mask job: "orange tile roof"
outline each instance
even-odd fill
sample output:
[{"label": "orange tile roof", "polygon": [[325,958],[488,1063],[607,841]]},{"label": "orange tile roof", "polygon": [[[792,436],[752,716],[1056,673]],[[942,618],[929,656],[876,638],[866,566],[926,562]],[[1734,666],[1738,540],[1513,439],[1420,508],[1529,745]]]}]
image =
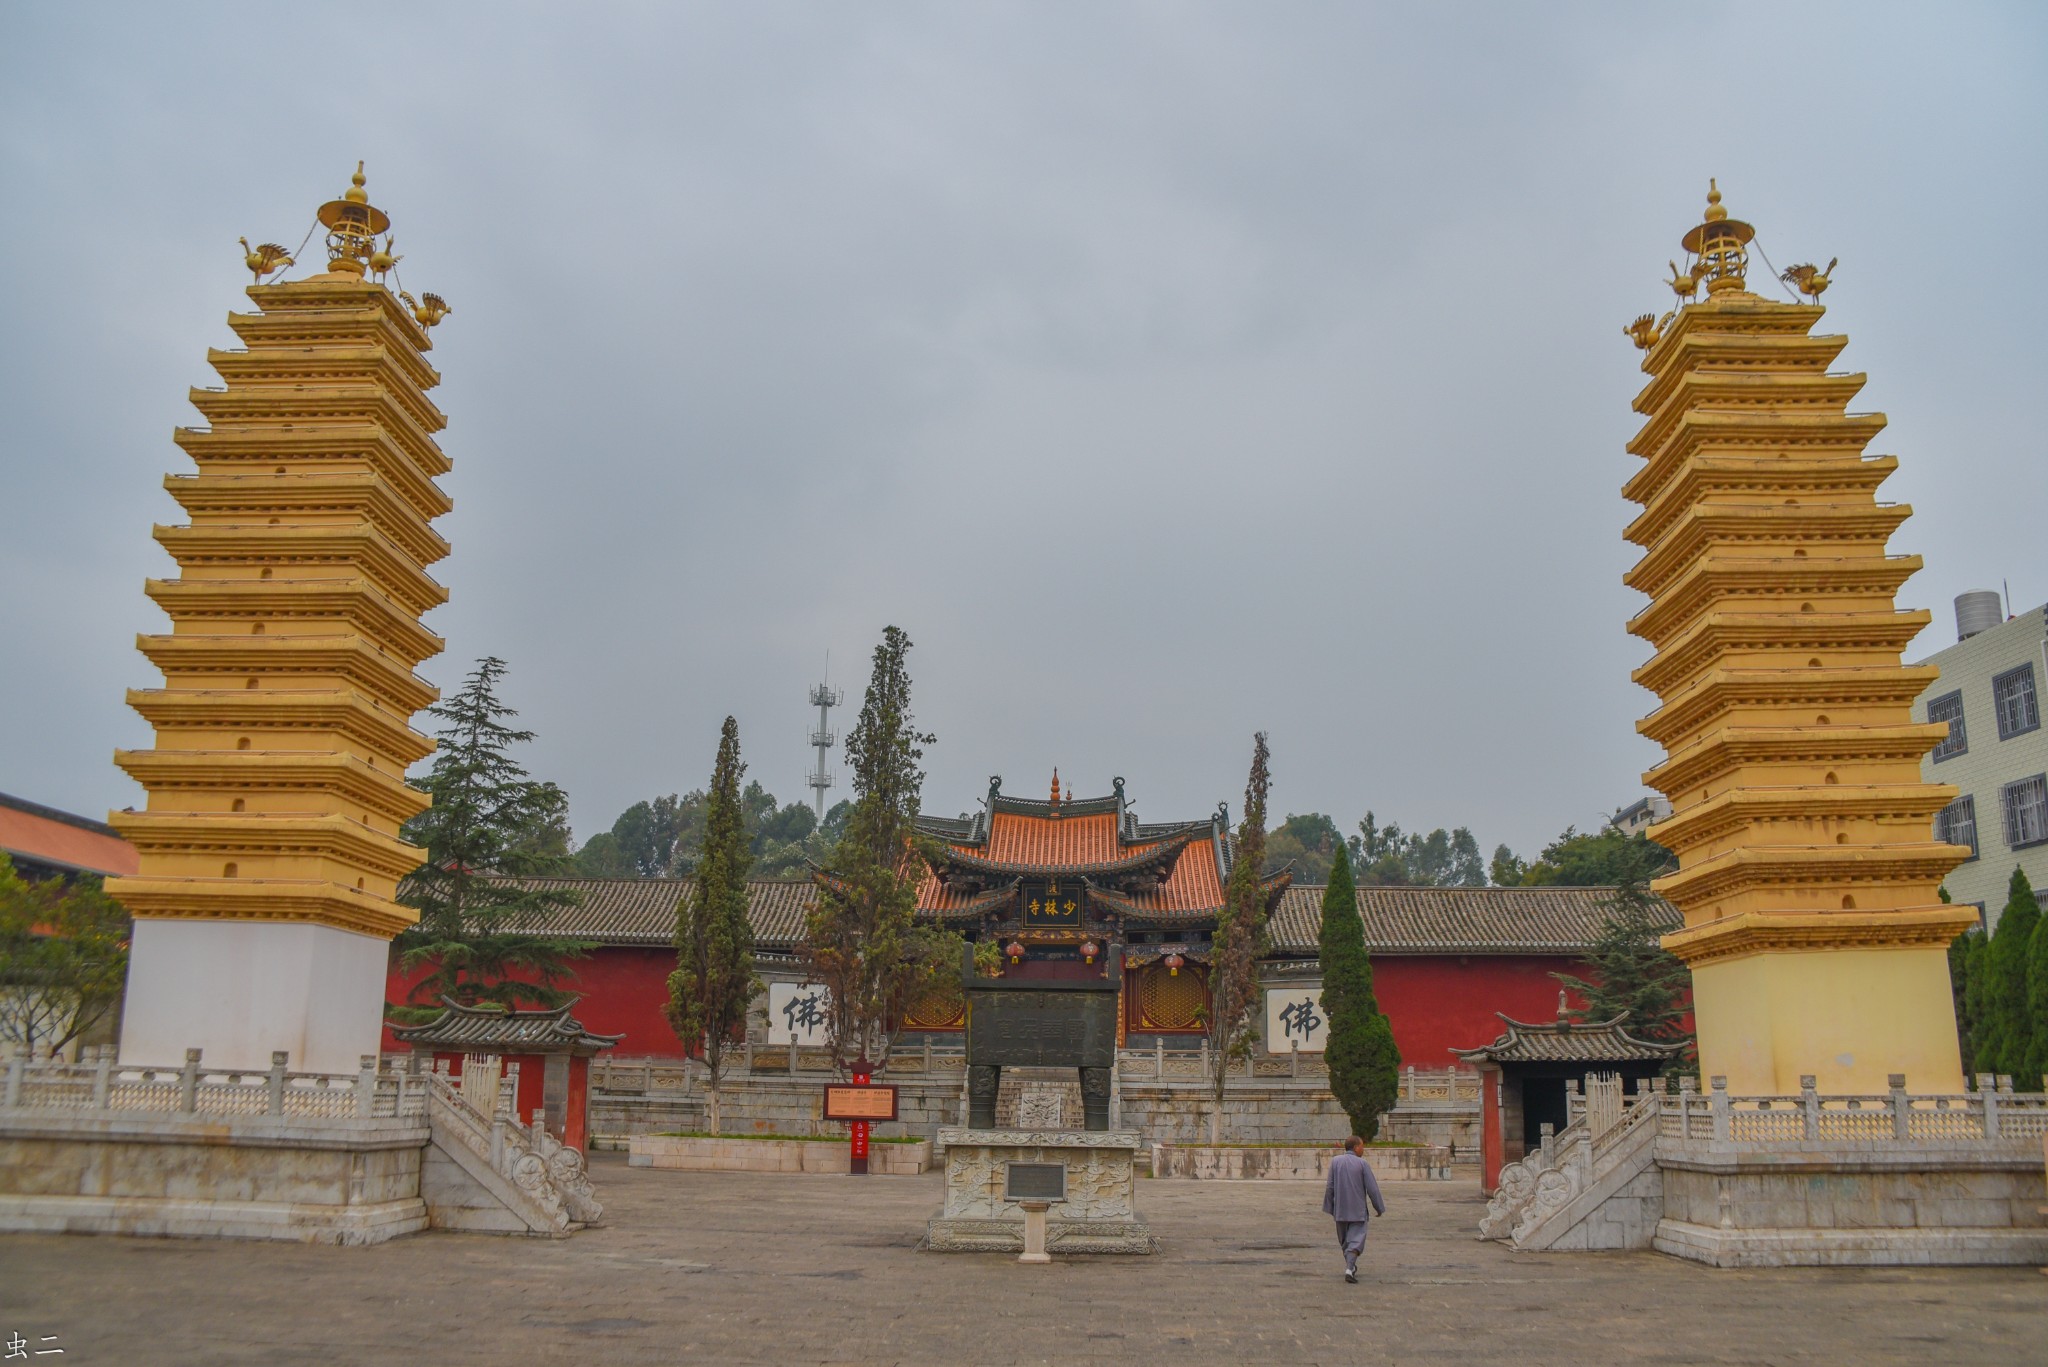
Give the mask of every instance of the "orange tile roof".
[{"label": "orange tile roof", "polygon": [[[996,809],[985,845],[946,841],[949,848],[973,860],[1012,866],[1038,866],[1050,869],[1115,864],[1169,843],[1159,838],[1123,842],[1118,831],[1118,816],[1113,810],[1057,817]],[[1205,838],[1190,839],[1177,857],[1172,872],[1158,887],[1119,898],[1140,915],[1184,915],[1217,909],[1223,904],[1222,877],[1213,840]],[[982,894],[950,889],[929,872],[920,887],[919,907],[927,912],[961,911]]]},{"label": "orange tile roof", "polygon": [[965,853],[1000,863],[1068,866],[1112,862],[1151,847],[1152,843],[1125,845],[1119,843],[1114,811],[1054,818],[997,810],[992,818],[988,841],[982,848],[954,845]]},{"label": "orange tile roof", "polygon": [[101,874],[132,875],[139,869],[139,855],[135,847],[102,823],[0,794],[0,851],[60,867]]}]

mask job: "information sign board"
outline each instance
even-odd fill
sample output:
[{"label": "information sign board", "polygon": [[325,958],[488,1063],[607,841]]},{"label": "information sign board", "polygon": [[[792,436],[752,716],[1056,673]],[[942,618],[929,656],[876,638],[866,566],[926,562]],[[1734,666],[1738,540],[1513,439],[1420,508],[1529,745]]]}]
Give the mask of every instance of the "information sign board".
[{"label": "information sign board", "polygon": [[828,1121],[857,1121],[878,1122],[895,1121],[898,1117],[898,1088],[892,1084],[827,1084],[824,1090],[823,1118]]}]

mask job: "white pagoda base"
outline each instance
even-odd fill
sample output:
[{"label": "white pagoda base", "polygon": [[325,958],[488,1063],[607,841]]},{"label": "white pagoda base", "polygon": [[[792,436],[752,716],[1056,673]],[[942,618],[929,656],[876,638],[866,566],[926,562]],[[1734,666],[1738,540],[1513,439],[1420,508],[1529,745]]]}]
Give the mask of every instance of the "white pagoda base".
[{"label": "white pagoda base", "polygon": [[268,1070],[273,1051],[287,1051],[292,1071],[355,1073],[364,1054],[379,1054],[389,947],[387,940],[318,925],[274,922],[136,919],[118,1055],[126,1066],[172,1066],[182,1062],[186,1049],[199,1048],[209,1069]]}]

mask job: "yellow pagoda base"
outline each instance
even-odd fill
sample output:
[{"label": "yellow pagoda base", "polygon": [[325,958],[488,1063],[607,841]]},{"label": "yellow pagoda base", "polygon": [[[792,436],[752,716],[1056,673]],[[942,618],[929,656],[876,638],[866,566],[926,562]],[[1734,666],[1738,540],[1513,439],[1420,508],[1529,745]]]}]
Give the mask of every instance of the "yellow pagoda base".
[{"label": "yellow pagoda base", "polygon": [[1970,908],[1937,907],[1872,914],[1818,913],[1750,913],[1676,932],[1663,943],[1691,963],[1699,1053],[1703,1068],[1725,1077],[1732,1095],[1785,1095],[1800,1092],[1802,1076],[1813,1076],[1822,1093],[1880,1095],[1889,1091],[1889,1075],[1903,1073],[1915,1093],[1955,1093],[1964,1089],[1945,945],[1977,918]]}]

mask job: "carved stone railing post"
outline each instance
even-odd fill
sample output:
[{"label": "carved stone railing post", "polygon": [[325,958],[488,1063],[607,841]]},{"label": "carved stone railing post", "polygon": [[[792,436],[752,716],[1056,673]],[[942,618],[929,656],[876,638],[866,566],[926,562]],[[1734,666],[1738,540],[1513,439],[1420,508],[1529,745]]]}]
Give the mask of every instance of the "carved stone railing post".
[{"label": "carved stone railing post", "polygon": [[1893,1136],[1896,1141],[1905,1142],[1911,1138],[1911,1106],[1905,1089],[1906,1079],[1905,1074],[1888,1074],[1888,1083],[1893,1120]]},{"label": "carved stone railing post", "polygon": [[359,1119],[368,1119],[374,1116],[378,1066],[378,1059],[376,1054],[359,1055],[359,1071],[355,1082],[356,1100],[356,1114]]},{"label": "carved stone railing post", "polygon": [[1800,1079],[1803,1120],[1802,1137],[1808,1141],[1817,1141],[1820,1136],[1820,1106],[1817,1091],[1817,1075],[1801,1075]]},{"label": "carved stone railing post", "polygon": [[273,1116],[283,1116],[289,1053],[281,1050],[271,1052],[271,1064],[267,1077],[266,1113]]},{"label": "carved stone railing post", "polygon": [[9,1057],[4,1088],[4,1096],[0,1096],[0,1103],[8,1107],[14,1107],[20,1104],[22,1085],[26,1069],[26,1059],[18,1052]]},{"label": "carved stone railing post", "polygon": [[1567,1127],[1580,1121],[1584,1115],[1584,1100],[1581,1094],[1579,1079],[1567,1078],[1565,1082],[1567,1121]]},{"label": "carved stone railing post", "polygon": [[106,1109],[110,1107],[112,1074],[114,1063],[113,1049],[104,1048],[99,1051],[96,1064],[93,1091],[93,1106],[97,1109]]},{"label": "carved stone railing post", "polygon": [[1710,1080],[1711,1093],[1710,1100],[1710,1111],[1713,1141],[1717,1143],[1727,1143],[1731,1141],[1732,1117],[1726,1075],[1715,1075]]},{"label": "carved stone railing post", "polygon": [[1290,1066],[1290,1077],[1297,1080],[1300,1076],[1300,1062],[1301,1058],[1300,1041],[1291,1039],[1290,1044],[1291,1053]]},{"label": "carved stone railing post", "polygon": [[1416,1099],[1416,1072],[1414,1064],[1404,1066],[1401,1083],[1401,1096],[1403,1101],[1412,1104]]},{"label": "carved stone railing post", "polygon": [[1166,1075],[1165,1068],[1165,1048],[1163,1036],[1155,1036],[1154,1065],[1153,1077],[1162,1081]]},{"label": "carved stone railing post", "polygon": [[199,1067],[202,1051],[198,1048],[188,1048],[185,1052],[185,1060],[180,1073],[179,1092],[179,1111],[189,1114],[195,1112],[196,1108]]},{"label": "carved stone railing post", "polygon": [[1999,1138],[2000,1128],[1999,1122],[2000,1098],[1996,1078],[1991,1073],[1978,1074],[1978,1093],[1981,1109],[1981,1121],[1985,1139]]}]

